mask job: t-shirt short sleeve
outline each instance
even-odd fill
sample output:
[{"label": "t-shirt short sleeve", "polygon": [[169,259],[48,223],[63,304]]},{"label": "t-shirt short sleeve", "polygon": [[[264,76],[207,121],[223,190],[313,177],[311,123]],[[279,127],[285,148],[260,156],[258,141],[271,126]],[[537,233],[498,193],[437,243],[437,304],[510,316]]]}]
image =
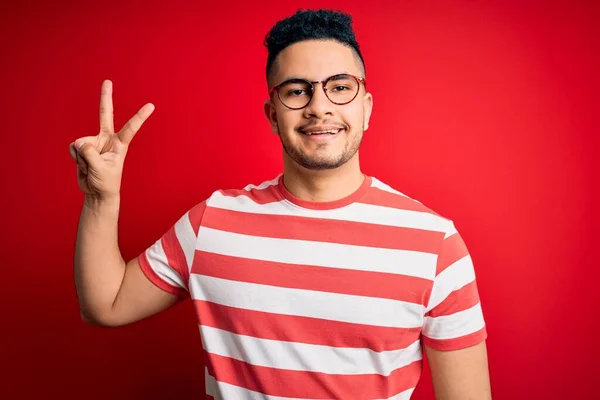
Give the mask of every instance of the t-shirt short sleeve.
[{"label": "t-shirt short sleeve", "polygon": [[437,261],[436,275],[426,312],[422,332],[422,340],[425,345],[436,350],[456,350],[477,344],[487,339],[487,332],[479,296],[473,262],[465,243],[452,222],[450,222],[448,231],[443,239]]},{"label": "t-shirt short sleeve", "polygon": [[138,259],[141,269],[150,281],[163,290],[178,295],[188,290],[189,275],[194,257],[199,228],[206,205],[206,201],[203,201],[184,214],[161,238],[139,255]]}]

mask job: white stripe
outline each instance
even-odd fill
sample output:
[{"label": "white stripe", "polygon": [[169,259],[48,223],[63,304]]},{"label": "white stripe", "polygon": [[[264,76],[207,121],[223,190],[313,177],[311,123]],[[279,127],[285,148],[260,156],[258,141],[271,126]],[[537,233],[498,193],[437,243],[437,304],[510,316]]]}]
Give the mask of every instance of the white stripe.
[{"label": "white stripe", "polygon": [[151,267],[156,274],[166,282],[175,287],[186,288],[186,286],[183,280],[179,274],[169,266],[167,257],[162,246],[161,240],[159,238],[146,252],[147,257]]},{"label": "white stripe", "polygon": [[471,255],[466,255],[449,266],[445,269],[435,278],[429,303],[426,312],[430,311],[438,305],[454,291],[457,290],[474,281],[475,275]]},{"label": "white stripe", "polygon": [[299,265],[304,265],[398,274],[433,280],[435,276],[435,271],[437,258],[436,254],[415,251],[391,249],[322,242],[252,236],[213,229],[200,227],[197,243],[197,250],[235,257]]},{"label": "white stripe", "polygon": [[190,291],[194,299],[207,301],[227,306],[270,313],[318,318],[336,321],[387,327],[408,328],[422,327],[424,309],[422,305],[395,300],[291,288],[286,288],[252,283],[240,282],[195,274],[190,274]]},{"label": "white stripe", "polygon": [[400,192],[386,184],[374,177],[371,177],[372,181],[372,182],[371,186],[387,192],[399,195],[410,199],[420,204],[422,204],[419,202],[411,198],[405,194]]},{"label": "white stripe", "polygon": [[423,325],[423,334],[432,339],[449,339],[461,337],[478,331],[484,327],[485,324],[480,302],[471,308],[447,316],[429,317],[425,317],[425,321]]},{"label": "white stripe", "polygon": [[411,389],[406,390],[394,396],[390,397],[386,399],[381,399],[384,400],[408,400],[411,398],[413,391],[414,393],[415,388],[411,388]]},{"label": "white stripe", "polygon": [[257,190],[261,190],[265,189],[270,186],[278,185],[279,177],[283,174],[279,174],[277,177],[271,180],[267,181],[264,182],[259,185],[256,185],[250,184],[245,187],[244,190],[249,191],[253,189]]},{"label": "white stripe", "polygon": [[247,400],[304,400],[302,399],[267,395],[241,387],[223,382],[217,381],[214,377],[210,375],[207,368],[205,368],[205,381],[206,393],[218,400],[242,399]]},{"label": "white stripe", "polygon": [[418,229],[440,232],[444,232],[448,230],[449,221],[439,216],[426,212],[414,211],[361,203],[353,203],[347,206],[331,210],[316,210],[299,207],[286,200],[264,204],[258,204],[246,195],[232,196],[225,196],[220,192],[215,192],[210,198],[208,206],[228,210],[241,212],[274,215],[306,217],[348,221]]},{"label": "white stripe", "polygon": [[196,241],[197,237],[191,224],[189,213],[188,212],[180,218],[175,225],[175,233],[186,259],[188,270],[191,270],[193,259],[195,253]]},{"label": "white stripe", "polygon": [[450,222],[448,226],[448,230],[445,235],[444,239],[448,239],[451,236],[458,233],[455,226],[453,222]]},{"label": "white stripe", "polygon": [[210,353],[238,360],[255,366],[298,371],[307,371],[319,373],[348,375],[373,374],[388,376],[397,369],[422,359],[421,347],[418,339],[411,345],[403,349],[377,352],[367,348],[345,348],[258,338],[250,336],[236,334],[220,329],[202,325],[200,329],[205,345],[205,349]]}]

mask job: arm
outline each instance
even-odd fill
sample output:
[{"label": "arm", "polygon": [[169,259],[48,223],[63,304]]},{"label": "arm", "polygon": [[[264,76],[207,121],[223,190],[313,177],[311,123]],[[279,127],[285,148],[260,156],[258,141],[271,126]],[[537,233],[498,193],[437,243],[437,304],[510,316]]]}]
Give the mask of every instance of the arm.
[{"label": "arm", "polygon": [[118,246],[117,235],[119,204],[119,198],[102,201],[86,198],[81,215],[75,251],[74,275],[82,318],[87,322],[102,326],[118,326],[139,320],[166,309],[177,301],[177,296],[160,289],[148,279],[142,271],[137,258],[133,259],[126,263],[122,257]]},{"label": "arm", "polygon": [[473,262],[465,243],[455,228],[453,223],[449,223],[448,230],[441,244],[437,260],[436,273],[425,317],[422,335],[422,340],[430,367],[434,389],[438,400],[490,400],[491,396],[486,347],[487,332],[479,295]]},{"label": "arm", "polygon": [[484,341],[476,345],[458,350],[446,351],[439,351],[424,345],[431,373],[435,394],[437,400],[491,400],[491,393],[486,345]]},{"label": "arm", "polygon": [[154,110],[153,104],[146,104],[125,125],[118,133],[114,132],[112,93],[112,82],[104,81],[102,86],[100,104],[100,130],[99,135],[80,138],[69,146],[70,153],[77,166],[78,183],[85,196],[76,242],[74,265],[74,276],[82,317],[92,323],[105,326],[116,326],[139,320],[168,307],[176,301],[176,296],[160,289],[151,283],[141,270],[137,258],[126,263],[119,250],[117,238],[121,180],[124,161],[130,143],[141,126]]}]

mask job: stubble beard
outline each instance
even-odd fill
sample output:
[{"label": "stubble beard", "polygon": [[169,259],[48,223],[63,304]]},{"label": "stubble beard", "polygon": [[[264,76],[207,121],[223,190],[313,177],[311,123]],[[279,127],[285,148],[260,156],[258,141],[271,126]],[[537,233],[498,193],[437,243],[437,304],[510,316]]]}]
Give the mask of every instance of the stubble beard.
[{"label": "stubble beard", "polygon": [[[280,132],[278,130],[278,134],[284,150],[291,159],[303,167],[310,170],[326,170],[338,168],[343,165],[356,154],[362,142],[364,132],[358,132],[349,140],[347,140],[344,150],[340,154],[333,157],[323,156],[314,156],[304,153],[299,149],[285,142]],[[345,131],[346,137],[349,138],[348,131]],[[329,145],[325,143],[318,147]]]}]

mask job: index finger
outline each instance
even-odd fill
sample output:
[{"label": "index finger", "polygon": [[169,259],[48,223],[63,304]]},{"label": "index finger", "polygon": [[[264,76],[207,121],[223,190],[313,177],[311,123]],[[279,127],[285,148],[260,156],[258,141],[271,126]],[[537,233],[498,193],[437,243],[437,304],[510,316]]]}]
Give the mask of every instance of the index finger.
[{"label": "index finger", "polygon": [[100,132],[114,133],[113,105],[112,96],[112,82],[109,80],[104,80],[102,84],[101,91],[99,114],[100,124]]}]

